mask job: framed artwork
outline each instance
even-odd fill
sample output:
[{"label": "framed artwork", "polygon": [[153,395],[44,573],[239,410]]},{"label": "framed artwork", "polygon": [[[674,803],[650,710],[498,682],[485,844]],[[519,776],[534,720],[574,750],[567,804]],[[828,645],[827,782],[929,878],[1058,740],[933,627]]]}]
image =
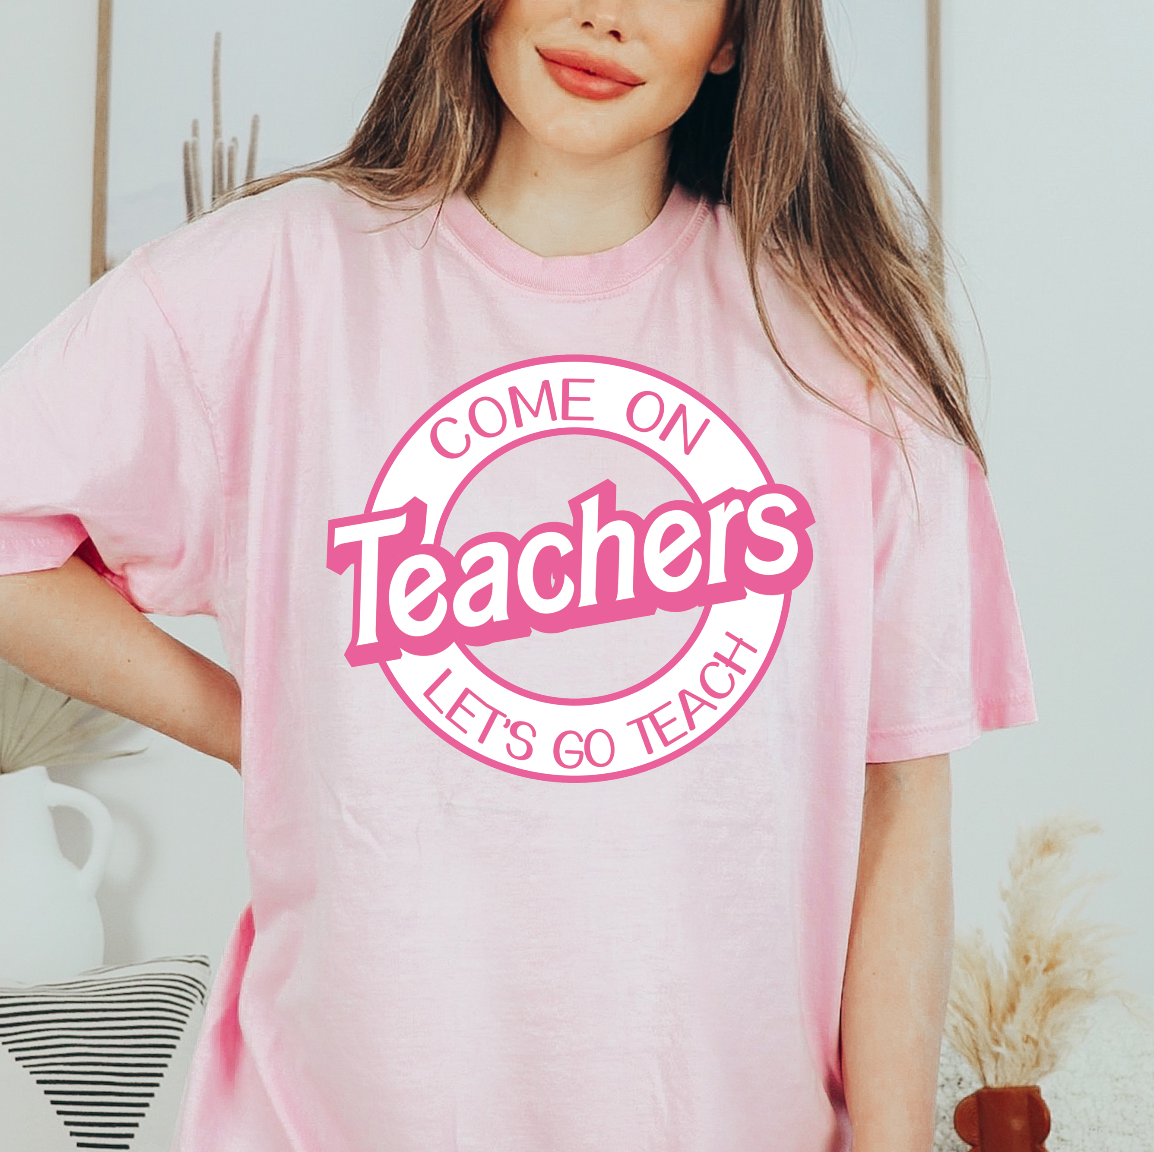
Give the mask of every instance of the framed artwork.
[{"label": "framed artwork", "polygon": [[[207,0],[179,7],[142,0],[99,0],[99,21],[91,274],[93,280],[139,245],[170,231],[209,207],[221,190],[250,177],[321,159],[342,149],[370,101],[407,16],[410,0]],[[941,209],[941,0],[826,0],[826,14],[840,74],[852,101],[909,174],[939,220]]]}]

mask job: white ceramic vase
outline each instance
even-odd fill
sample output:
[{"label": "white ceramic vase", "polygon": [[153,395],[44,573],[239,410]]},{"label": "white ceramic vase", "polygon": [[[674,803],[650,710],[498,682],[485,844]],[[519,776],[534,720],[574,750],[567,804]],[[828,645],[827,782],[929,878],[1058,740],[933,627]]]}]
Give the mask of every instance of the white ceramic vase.
[{"label": "white ceramic vase", "polygon": [[[95,895],[110,852],[114,825],[108,811],[98,799],[83,791],[50,781],[45,767],[35,766],[0,775],[0,984],[46,982],[65,979],[103,964],[104,930]],[[53,807],[71,807],[81,812],[92,824],[92,846],[86,863],[79,869],[62,854],[51,815]]]}]

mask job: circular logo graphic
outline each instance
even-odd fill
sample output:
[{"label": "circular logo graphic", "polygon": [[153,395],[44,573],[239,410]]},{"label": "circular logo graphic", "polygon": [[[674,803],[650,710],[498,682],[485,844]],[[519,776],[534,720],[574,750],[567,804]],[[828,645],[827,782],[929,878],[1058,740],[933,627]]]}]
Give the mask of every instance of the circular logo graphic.
[{"label": "circular logo graphic", "polygon": [[[329,521],[328,567],[337,572],[355,568],[352,641],[345,653],[351,665],[377,663],[413,712],[437,734],[476,760],[522,776],[574,782],[610,779],[655,768],[710,738],[750,697],[771,661],[785,625],[790,593],[811,569],[810,508],[798,491],[775,483],[754,447],[721,410],[681,382],[635,363],[596,357],[557,357],[520,362],[481,376],[446,396],[409,430],[386,461],[362,514]],[[659,460],[680,482],[686,497],[643,510],[617,509],[613,477],[569,499],[570,520],[537,525],[519,538],[496,531],[473,537],[453,554],[441,546],[445,525],[461,493],[493,460],[529,442],[558,434],[616,439]],[[562,631],[651,614],[658,609],[698,613],[696,627],[674,658],[637,684],[602,696],[563,699],[538,694],[490,672],[477,650],[497,640]]]}]

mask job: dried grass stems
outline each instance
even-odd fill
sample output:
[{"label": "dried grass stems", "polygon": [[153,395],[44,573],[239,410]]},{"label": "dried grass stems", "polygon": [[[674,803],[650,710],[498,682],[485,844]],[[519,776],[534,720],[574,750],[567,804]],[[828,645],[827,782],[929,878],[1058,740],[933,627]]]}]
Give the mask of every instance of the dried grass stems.
[{"label": "dried grass stems", "polygon": [[[191,222],[215,206],[225,197],[236,190],[239,143],[236,137],[231,138],[226,148],[223,137],[221,86],[221,57],[222,37],[219,31],[214,36],[212,72],[212,118],[213,124],[210,157],[210,199],[206,209],[203,192],[199,119],[192,120],[191,138],[183,142],[183,179],[187,221]],[[257,148],[259,135],[259,115],[253,115],[250,125],[244,184],[255,180]]]},{"label": "dried grass stems", "polygon": [[[952,979],[945,1033],[950,1043],[970,1063],[986,1087],[1032,1086],[1059,1067],[1088,1029],[1088,1008],[1114,995],[1136,1016],[1151,1021],[1139,998],[1119,986],[1110,965],[1113,939],[1126,933],[1117,928],[1091,922],[1083,916],[1087,899],[1106,876],[1099,874],[1070,879],[1067,875],[1077,840],[1102,829],[1096,821],[1069,814],[1051,816],[1030,829],[1020,831],[1009,861],[1009,881],[1000,885],[1006,941],[1005,959],[998,958],[980,928],[959,936],[955,943]],[[1081,897],[1071,909],[1065,906],[1081,891]]]},{"label": "dried grass stems", "polygon": [[52,767],[99,761],[143,752],[145,748],[111,751],[95,750],[92,746],[97,739],[112,733],[129,721],[38,683],[4,661],[0,661],[0,773],[14,772],[32,766]]}]

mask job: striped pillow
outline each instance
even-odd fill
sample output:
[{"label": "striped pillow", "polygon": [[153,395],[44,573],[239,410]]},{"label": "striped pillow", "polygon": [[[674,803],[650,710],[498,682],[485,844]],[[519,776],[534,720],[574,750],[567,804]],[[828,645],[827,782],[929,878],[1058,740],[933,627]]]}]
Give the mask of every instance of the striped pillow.
[{"label": "striped pillow", "polygon": [[201,1023],[210,977],[208,959],[202,956],[170,957],[142,964],[100,968],[58,983],[0,987],[0,1148],[32,1152],[74,1152],[79,1148],[109,1152],[170,1152],[188,1064]]}]

